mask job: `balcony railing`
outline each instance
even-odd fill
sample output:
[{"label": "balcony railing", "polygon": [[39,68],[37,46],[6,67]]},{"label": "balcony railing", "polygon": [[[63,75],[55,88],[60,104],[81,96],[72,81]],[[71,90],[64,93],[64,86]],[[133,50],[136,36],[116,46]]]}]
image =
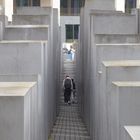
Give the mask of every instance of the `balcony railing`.
[{"label": "balcony railing", "polygon": [[79,16],[80,14],[80,8],[60,8],[60,15],[63,16]]}]

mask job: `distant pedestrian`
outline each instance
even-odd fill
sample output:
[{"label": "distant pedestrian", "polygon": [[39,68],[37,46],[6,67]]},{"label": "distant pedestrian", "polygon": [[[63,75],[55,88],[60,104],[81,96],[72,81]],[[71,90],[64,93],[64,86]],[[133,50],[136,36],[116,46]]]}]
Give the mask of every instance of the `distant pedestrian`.
[{"label": "distant pedestrian", "polygon": [[73,86],[71,78],[67,75],[63,81],[64,95],[64,102],[69,104],[70,105],[71,104],[70,100],[71,94],[71,92],[73,88]]}]

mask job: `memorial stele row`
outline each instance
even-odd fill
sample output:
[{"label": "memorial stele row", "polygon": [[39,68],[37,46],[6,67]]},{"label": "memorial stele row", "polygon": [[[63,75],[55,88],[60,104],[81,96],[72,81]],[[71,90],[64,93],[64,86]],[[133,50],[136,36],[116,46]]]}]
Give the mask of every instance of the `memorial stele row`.
[{"label": "memorial stele row", "polygon": [[82,9],[81,7],[80,24],[80,44],[77,50],[77,76],[79,97],[80,101],[81,113],[89,131],[92,140],[140,140],[140,128],[139,130],[140,122],[140,81],[139,77],[140,69],[140,45],[139,24],[140,26],[139,16],[140,14],[139,9],[133,9],[131,13],[127,14],[120,11],[116,11],[115,6],[115,0],[96,0],[98,1],[86,0],[85,5]]}]

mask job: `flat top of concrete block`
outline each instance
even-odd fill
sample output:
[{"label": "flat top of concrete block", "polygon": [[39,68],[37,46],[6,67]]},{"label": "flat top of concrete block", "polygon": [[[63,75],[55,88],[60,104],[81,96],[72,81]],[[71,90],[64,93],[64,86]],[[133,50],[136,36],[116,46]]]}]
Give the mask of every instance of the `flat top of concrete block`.
[{"label": "flat top of concrete block", "polygon": [[121,36],[126,37],[139,37],[140,39],[140,35],[138,34],[108,34],[102,33],[104,34],[97,34],[99,33],[95,34],[95,37],[113,37],[111,36],[116,37],[123,37]]},{"label": "flat top of concrete block", "polygon": [[90,13],[91,16],[136,16],[134,15],[129,14],[125,13],[124,13],[120,11],[106,10],[107,11],[103,10],[99,11],[101,10],[97,11],[99,10],[91,10]]},{"label": "flat top of concrete block", "polygon": [[37,83],[35,82],[0,82],[0,96],[25,96],[29,89],[35,85]]},{"label": "flat top of concrete block", "polygon": [[114,43],[112,44],[96,44],[96,46],[133,46],[131,45],[136,46],[140,46],[140,43],[125,43],[117,44],[119,43]]},{"label": "flat top of concrete block", "polygon": [[22,17],[31,17],[29,16],[34,17],[50,17],[50,14],[46,14],[36,15],[28,13],[30,14],[27,15],[15,14],[11,16],[13,17],[17,16]]},{"label": "flat top of concrete block", "polygon": [[14,14],[23,15],[46,15],[51,14],[53,8],[51,7],[39,7],[41,6],[30,7],[26,6],[28,7],[16,7],[16,13]]},{"label": "flat top of concrete block", "polygon": [[102,33],[98,34],[98,33],[94,35],[96,36],[113,36],[111,35],[116,36],[136,36],[140,37],[140,35],[138,34],[112,34]]},{"label": "flat top of concrete block", "polygon": [[133,140],[140,140],[140,126],[125,126],[125,128],[128,133]]},{"label": "flat top of concrete block", "polygon": [[46,41],[42,40],[3,40],[5,41],[0,41],[0,44],[11,44],[14,43],[12,44],[17,43],[47,43],[49,41],[45,40]]},{"label": "flat top of concrete block", "polygon": [[140,66],[140,60],[118,60],[116,61],[104,61],[102,62],[105,67],[135,67]]},{"label": "flat top of concrete block", "polygon": [[119,87],[140,87],[140,81],[115,81],[111,83]]},{"label": "flat top of concrete block", "polygon": [[6,28],[48,28],[50,26],[48,25],[10,25],[6,26]]},{"label": "flat top of concrete block", "polygon": [[110,10],[101,10],[91,9],[90,11],[91,15],[93,12],[93,14],[96,13],[124,13],[122,11]]}]

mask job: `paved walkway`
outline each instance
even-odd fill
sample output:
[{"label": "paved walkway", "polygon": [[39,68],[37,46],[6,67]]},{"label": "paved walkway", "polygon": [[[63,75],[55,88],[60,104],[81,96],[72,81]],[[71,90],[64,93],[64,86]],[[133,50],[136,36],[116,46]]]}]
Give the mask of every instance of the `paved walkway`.
[{"label": "paved walkway", "polygon": [[[90,140],[89,135],[88,135],[86,127],[83,122],[80,116],[79,111],[78,103],[73,104],[69,105],[65,105],[64,102],[64,100],[63,93],[61,93],[60,101],[60,105],[58,109],[59,109],[59,114],[53,128],[51,138],[53,140]],[[61,75],[61,84],[63,80],[65,74],[67,74],[75,79],[75,64],[73,62],[67,61],[68,62],[64,62],[64,70]]]}]

